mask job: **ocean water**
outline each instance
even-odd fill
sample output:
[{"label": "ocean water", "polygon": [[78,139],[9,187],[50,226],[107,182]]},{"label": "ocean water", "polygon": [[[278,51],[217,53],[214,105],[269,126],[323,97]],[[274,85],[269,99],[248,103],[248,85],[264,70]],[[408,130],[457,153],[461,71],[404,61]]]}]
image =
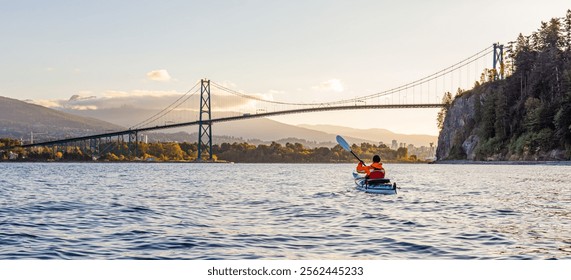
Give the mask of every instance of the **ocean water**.
[{"label": "ocean water", "polygon": [[571,259],[571,166],[567,165],[385,164],[388,176],[401,187],[397,195],[368,194],[355,190],[351,172],[355,166],[351,164],[197,164],[175,163],[0,163],[0,259],[329,259]]}]

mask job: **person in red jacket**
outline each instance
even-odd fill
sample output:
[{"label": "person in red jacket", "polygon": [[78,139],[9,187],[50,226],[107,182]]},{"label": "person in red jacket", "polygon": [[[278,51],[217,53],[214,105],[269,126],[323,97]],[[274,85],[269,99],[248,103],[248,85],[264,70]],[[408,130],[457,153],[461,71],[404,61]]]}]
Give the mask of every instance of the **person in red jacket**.
[{"label": "person in red jacket", "polygon": [[364,162],[360,161],[356,169],[359,172],[363,173],[363,172],[367,173],[367,179],[380,179],[385,177],[385,170],[382,165],[380,156],[376,154],[373,158],[373,163],[369,166],[365,166]]}]

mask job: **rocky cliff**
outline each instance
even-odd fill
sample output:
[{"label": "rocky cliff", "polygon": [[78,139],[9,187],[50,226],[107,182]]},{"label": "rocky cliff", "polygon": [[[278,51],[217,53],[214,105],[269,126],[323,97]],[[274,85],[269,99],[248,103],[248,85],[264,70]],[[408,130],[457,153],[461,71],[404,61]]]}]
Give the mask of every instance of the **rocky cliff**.
[{"label": "rocky cliff", "polygon": [[443,127],[439,135],[436,155],[438,160],[455,159],[468,159],[473,160],[475,157],[474,151],[479,142],[479,138],[475,132],[475,103],[480,101],[480,95],[471,91],[459,97],[455,98],[452,104],[446,114]]},{"label": "rocky cliff", "polygon": [[[536,145],[537,139],[512,134],[504,135],[504,141],[497,136],[485,138],[481,136],[485,127],[485,108],[499,94],[504,94],[502,81],[494,83],[489,83],[466,92],[460,96],[456,96],[446,114],[441,132],[439,136],[436,154],[438,160],[472,160],[495,161],[552,161],[571,160],[570,153],[563,147],[555,145],[548,149]],[[535,133],[540,133],[544,128],[534,129]],[[520,123],[520,119],[513,119],[511,123]],[[555,143],[558,139],[551,139]],[[514,104],[518,100],[512,100]],[[496,110],[491,110],[496,114]]]}]

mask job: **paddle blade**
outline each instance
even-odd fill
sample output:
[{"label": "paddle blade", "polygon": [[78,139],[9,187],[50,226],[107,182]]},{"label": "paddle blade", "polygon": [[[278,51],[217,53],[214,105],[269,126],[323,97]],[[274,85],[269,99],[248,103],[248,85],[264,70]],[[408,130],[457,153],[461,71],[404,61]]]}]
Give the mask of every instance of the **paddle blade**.
[{"label": "paddle blade", "polygon": [[350,146],[346,140],[342,137],[339,134],[338,136],[337,134],[336,139],[338,143],[343,149],[347,151],[351,151]]}]

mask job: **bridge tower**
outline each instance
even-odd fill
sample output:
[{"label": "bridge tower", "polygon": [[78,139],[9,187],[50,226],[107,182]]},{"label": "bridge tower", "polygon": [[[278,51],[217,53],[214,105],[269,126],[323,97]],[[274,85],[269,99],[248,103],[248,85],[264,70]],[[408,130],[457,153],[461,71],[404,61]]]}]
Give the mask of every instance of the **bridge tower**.
[{"label": "bridge tower", "polygon": [[200,161],[202,160],[203,145],[207,150],[209,155],[207,159],[212,160],[213,156],[212,151],[212,142],[211,119],[211,112],[210,89],[210,80],[201,79],[201,89],[200,108],[199,121],[198,144],[198,155],[197,160]]},{"label": "bridge tower", "polygon": [[494,78],[494,80],[503,79],[504,77],[504,72],[503,51],[503,45],[502,45],[498,43],[494,43],[493,46],[493,67],[495,71]]},{"label": "bridge tower", "polygon": [[129,130],[128,141],[129,156],[134,156],[135,158],[138,157],[138,131],[136,130]]}]

